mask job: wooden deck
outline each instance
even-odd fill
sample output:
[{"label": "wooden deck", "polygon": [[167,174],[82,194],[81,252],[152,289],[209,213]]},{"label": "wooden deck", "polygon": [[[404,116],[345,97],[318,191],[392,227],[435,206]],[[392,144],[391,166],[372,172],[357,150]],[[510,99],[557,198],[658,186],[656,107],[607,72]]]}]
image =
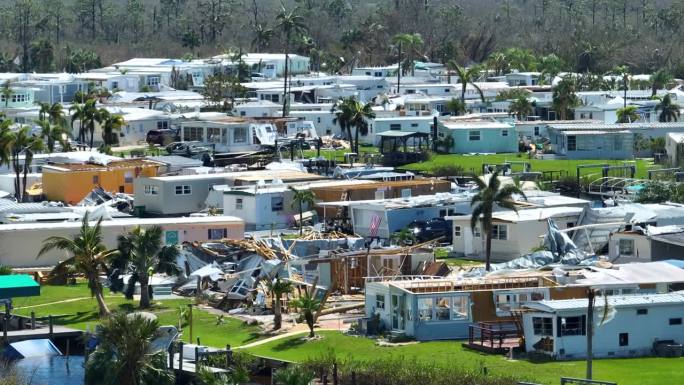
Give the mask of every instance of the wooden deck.
[{"label": "wooden deck", "polygon": [[49,327],[44,327],[33,329],[12,330],[7,332],[7,343],[11,343],[21,341],[35,339],[52,338],[50,339],[61,338],[80,337],[84,333],[82,330],[74,329],[58,325],[54,325],[52,329],[52,333],[50,333]]},{"label": "wooden deck", "polygon": [[467,343],[461,344],[467,348],[491,354],[507,354],[510,350],[520,346],[520,334],[517,328],[511,328],[504,323],[496,322],[481,322],[476,325],[469,325],[469,338]]}]

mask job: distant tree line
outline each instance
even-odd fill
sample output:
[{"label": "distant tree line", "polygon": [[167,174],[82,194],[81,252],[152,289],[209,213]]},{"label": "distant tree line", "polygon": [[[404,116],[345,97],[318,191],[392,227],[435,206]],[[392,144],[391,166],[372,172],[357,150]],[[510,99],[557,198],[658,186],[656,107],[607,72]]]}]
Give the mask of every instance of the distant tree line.
[{"label": "distant tree line", "polygon": [[[0,0],[0,37],[0,71],[81,71],[134,56],[184,57],[229,52],[284,52],[287,46],[289,52],[311,56],[313,69],[348,72],[353,66],[386,64],[400,59],[400,46],[405,46],[403,59],[448,63],[451,59],[462,66],[487,62],[499,73],[509,69],[549,71],[574,71],[582,73],[604,73],[619,65],[627,65],[632,73],[653,72],[664,67],[677,77],[684,77],[684,49],[678,42],[683,35],[684,2],[664,0],[590,0],[578,1],[556,0],[394,0],[369,2],[362,0],[184,0]],[[305,28],[289,38],[277,19],[283,7],[301,17]]]}]

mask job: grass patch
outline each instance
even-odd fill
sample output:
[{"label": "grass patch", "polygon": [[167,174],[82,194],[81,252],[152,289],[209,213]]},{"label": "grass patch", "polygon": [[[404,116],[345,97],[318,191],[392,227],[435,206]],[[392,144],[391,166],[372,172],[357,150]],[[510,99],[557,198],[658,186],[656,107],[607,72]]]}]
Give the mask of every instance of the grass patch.
[{"label": "grass patch", "polygon": [[[514,153],[507,154],[469,155],[456,154],[442,155],[432,155],[428,161],[410,164],[400,167],[407,170],[429,172],[440,167],[451,166],[460,166],[467,172],[471,172],[480,175],[482,172],[482,164],[501,164],[507,161],[525,161],[531,164],[533,172],[565,170],[570,176],[576,175],[576,168],[578,165],[597,164],[622,165],[625,161],[619,160],[550,160],[528,159],[526,155],[521,155]],[[643,159],[636,159],[636,178],[647,178],[647,172],[649,168],[654,168],[653,162]],[[582,170],[582,175],[589,175],[594,174],[598,177],[601,177],[601,171],[597,169]],[[514,170],[521,168],[514,166]]]},{"label": "grass patch", "polygon": [[[466,369],[479,371],[484,365],[490,373],[498,375],[515,375],[521,380],[532,381],[545,384],[558,384],[560,376],[573,377],[583,377],[586,368],[584,361],[536,363],[525,361],[510,361],[501,356],[480,354],[462,348],[461,341],[436,341],[393,347],[377,347],[372,339],[348,336],[338,332],[324,331],[319,333],[325,338],[315,341],[305,342],[298,336],[283,339],[246,349],[246,351],[256,355],[300,362],[332,353],[340,359],[351,359],[360,361],[403,357],[412,360],[431,362],[444,365],[458,365]],[[594,378],[606,381],[614,381],[621,385],[652,385],[670,383],[684,383],[684,373],[681,369],[684,364],[684,358],[637,358],[633,359],[607,359],[594,361]]]},{"label": "grass patch", "polygon": [[[99,317],[97,303],[94,298],[90,298],[89,290],[84,282],[74,286],[56,286],[46,285],[41,287],[41,296],[32,298],[31,303],[27,302],[20,306],[19,302],[31,299],[26,297],[15,302],[15,314],[29,316],[33,310],[38,318],[47,317],[51,315],[55,316],[53,323],[81,330],[92,329],[100,322]],[[250,326],[237,319],[224,316],[222,324],[217,324],[217,316],[206,311],[195,308],[193,312],[193,339],[199,336],[203,344],[220,348],[227,345],[238,346],[260,339],[259,326]],[[178,308],[193,303],[193,299],[184,299],[153,300],[153,307],[145,310],[156,314],[161,325],[171,325],[178,326]],[[138,310],[138,301],[126,300],[123,295],[111,293],[105,289],[105,299],[110,311],[123,311],[129,313]],[[190,343],[188,327],[183,332],[183,340]],[[52,303],[69,299],[77,299],[72,301],[59,303]]]},{"label": "grass patch", "polygon": [[[338,149],[334,150],[330,149],[321,149],[320,156],[326,159],[331,160],[335,160],[339,162],[344,162],[344,154],[352,152],[352,149]],[[360,145],[359,150],[360,155],[358,161],[359,162],[363,162],[363,154],[375,154],[379,152],[379,148],[372,146],[366,146]],[[305,150],[303,153],[306,158],[317,157],[317,150]],[[297,152],[297,157],[299,154]]]},{"label": "grass patch", "polygon": [[437,262],[443,262],[447,263],[447,265],[455,267],[466,267],[478,265],[483,265],[485,262],[478,260],[474,260],[456,257],[436,257]]}]

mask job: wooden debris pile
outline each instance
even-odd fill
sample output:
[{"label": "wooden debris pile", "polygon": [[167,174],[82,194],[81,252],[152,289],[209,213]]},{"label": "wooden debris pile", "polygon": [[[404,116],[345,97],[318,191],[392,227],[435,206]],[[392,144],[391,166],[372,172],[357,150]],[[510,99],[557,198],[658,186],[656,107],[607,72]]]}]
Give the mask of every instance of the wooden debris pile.
[{"label": "wooden debris pile", "polygon": [[237,240],[225,239],[221,242],[228,246],[234,247],[257,254],[267,260],[273,260],[277,259],[286,261],[292,258],[289,251],[280,253],[275,250],[264,241],[260,239],[249,239]]}]

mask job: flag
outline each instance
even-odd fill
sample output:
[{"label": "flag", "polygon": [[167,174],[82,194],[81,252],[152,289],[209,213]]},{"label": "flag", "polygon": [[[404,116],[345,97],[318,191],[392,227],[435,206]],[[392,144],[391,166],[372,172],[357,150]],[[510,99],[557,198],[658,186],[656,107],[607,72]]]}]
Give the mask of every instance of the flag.
[{"label": "flag", "polygon": [[377,237],[378,230],[381,223],[382,219],[379,215],[375,214],[373,214],[371,218],[370,226],[369,228],[370,236],[373,237]]}]

